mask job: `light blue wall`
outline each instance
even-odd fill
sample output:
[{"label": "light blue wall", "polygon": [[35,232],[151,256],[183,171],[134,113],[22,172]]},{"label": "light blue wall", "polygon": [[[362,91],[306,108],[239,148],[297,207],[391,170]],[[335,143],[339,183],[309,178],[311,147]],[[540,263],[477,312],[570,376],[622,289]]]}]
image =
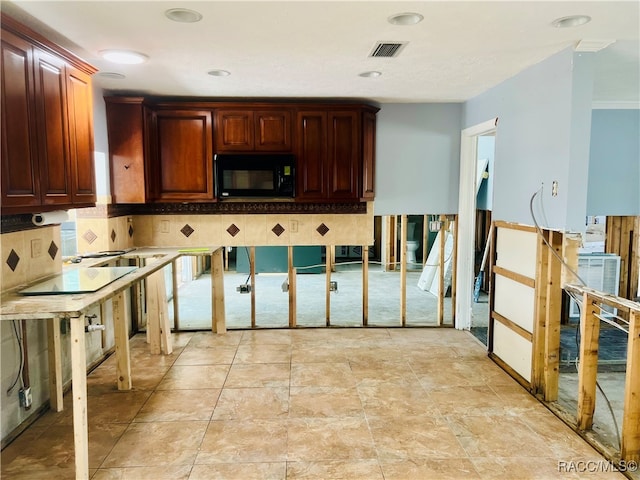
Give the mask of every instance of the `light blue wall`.
[{"label": "light blue wall", "polygon": [[374,204],[375,215],[405,214],[452,213],[457,212],[459,173],[460,138],[462,104],[383,104],[377,116],[376,141],[376,198]]},{"label": "light blue wall", "polygon": [[[590,108],[592,97],[592,54],[574,55],[572,49],[566,49],[506,81],[465,103],[463,110],[463,124],[465,128],[484,122],[495,117],[499,118],[496,139],[493,205],[493,218],[532,225],[529,210],[530,197],[544,184],[542,199],[544,203],[544,226],[582,232],[585,222],[590,114],[585,118],[586,107]],[[557,180],[559,187],[558,197],[551,197],[551,183]],[[574,66],[578,75],[574,75]]]},{"label": "light blue wall", "polygon": [[640,110],[592,110],[592,123],[588,185],[587,215],[640,215]]},{"label": "light blue wall", "polygon": [[487,170],[489,175],[487,179],[483,179],[477,196],[477,209],[484,210],[492,210],[493,196],[494,157],[495,151],[495,136],[481,136],[478,138],[477,153],[477,160],[487,159],[488,163]]}]

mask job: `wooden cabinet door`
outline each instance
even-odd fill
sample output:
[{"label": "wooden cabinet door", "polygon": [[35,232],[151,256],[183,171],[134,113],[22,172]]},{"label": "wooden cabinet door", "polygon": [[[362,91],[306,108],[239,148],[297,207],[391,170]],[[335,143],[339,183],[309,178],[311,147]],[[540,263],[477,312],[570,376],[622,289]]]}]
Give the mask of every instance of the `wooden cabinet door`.
[{"label": "wooden cabinet door", "polygon": [[252,111],[240,110],[217,110],[215,113],[216,126],[215,124],[216,146],[216,153],[225,152],[250,151],[254,149],[254,117]]},{"label": "wooden cabinet door", "polygon": [[41,200],[44,205],[68,205],[72,203],[70,148],[69,139],[66,85],[66,63],[61,59],[38,49],[34,49],[35,96],[37,116],[37,130],[40,134],[38,140],[39,165]]},{"label": "wooden cabinet door", "polygon": [[212,120],[210,111],[156,111],[154,115],[152,140],[153,144],[152,162],[156,169],[155,176],[155,194],[157,199],[171,201],[202,200],[214,201],[213,178]]},{"label": "wooden cabinet door", "polygon": [[324,199],[327,195],[326,169],[327,165],[327,113],[323,111],[301,111],[297,113],[296,123],[298,131],[298,142],[297,153],[298,157],[297,172],[297,190],[296,199]]},{"label": "wooden cabinet door", "polygon": [[254,113],[255,123],[255,130],[254,134],[255,144],[255,150],[260,151],[269,151],[290,152],[292,148],[291,131],[291,112],[288,110],[274,110],[272,111],[257,111]]},{"label": "wooden cabinet door", "polygon": [[145,203],[147,198],[146,192],[145,169],[144,125],[145,113],[142,97],[105,97],[106,114],[109,149],[109,158],[111,185],[111,195],[114,203]]},{"label": "wooden cabinet door", "polygon": [[375,146],[376,138],[375,134],[376,124],[376,115],[372,112],[365,111],[363,114],[362,136],[363,140],[362,147],[362,193],[361,198],[367,200],[373,200],[375,195],[374,186],[375,188]]},{"label": "wooden cabinet door", "polygon": [[39,180],[35,133],[36,131],[34,98],[33,61],[33,49],[31,44],[8,32],[3,30],[1,42],[1,61],[0,70],[2,82],[1,115],[2,154],[1,165],[2,204],[3,210],[7,207],[36,206],[40,204]]},{"label": "wooden cabinet door", "polygon": [[68,67],[67,74],[67,97],[70,153],[72,186],[71,190],[73,203],[78,205],[95,203],[96,199],[95,173],[93,153],[94,152],[93,133],[92,94],[90,76],[73,67]]},{"label": "wooden cabinet door", "polygon": [[359,198],[360,150],[360,129],[358,112],[352,111],[342,111],[338,112],[328,112],[328,119],[329,132],[328,141],[328,169],[329,173],[328,194],[329,199],[341,199],[350,200]]}]

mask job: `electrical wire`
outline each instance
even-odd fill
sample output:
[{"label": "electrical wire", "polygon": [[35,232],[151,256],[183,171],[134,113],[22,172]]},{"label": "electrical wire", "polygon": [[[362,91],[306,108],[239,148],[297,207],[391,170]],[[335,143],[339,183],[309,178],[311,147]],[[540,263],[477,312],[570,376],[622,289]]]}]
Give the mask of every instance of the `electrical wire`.
[{"label": "electrical wire", "polygon": [[[538,235],[541,237],[544,243],[561,263],[584,287],[588,287],[586,283],[578,274],[556,251],[549,243],[545,237],[538,223],[534,213],[533,204],[535,198],[543,191],[543,186],[532,195],[529,203],[530,213]],[[621,437],[619,427],[610,400],[596,379],[596,386],[604,398],[610,412],[616,432],[618,443],[618,448],[621,448]],[[578,355],[576,356],[575,363],[576,371],[579,371],[580,334],[580,327],[581,315],[580,315],[575,337],[576,347]],[[579,296],[568,293],[576,302],[580,314],[580,311],[582,302],[577,300]],[[598,316],[601,321],[603,319]],[[542,200],[540,205],[543,205]]]},{"label": "electrical wire", "polygon": [[20,337],[18,333],[18,330],[16,326],[16,320],[13,320],[12,323],[14,332],[19,348],[20,364],[17,375],[14,381],[11,386],[6,392],[7,396],[10,396],[13,390],[17,384],[20,379],[22,387],[25,387],[22,383],[22,373],[24,366],[24,356],[22,346],[22,342]]}]

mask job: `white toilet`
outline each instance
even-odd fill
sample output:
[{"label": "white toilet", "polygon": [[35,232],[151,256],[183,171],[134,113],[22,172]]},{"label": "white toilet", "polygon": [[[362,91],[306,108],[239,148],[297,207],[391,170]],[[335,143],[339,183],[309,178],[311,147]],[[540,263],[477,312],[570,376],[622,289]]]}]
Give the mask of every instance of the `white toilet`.
[{"label": "white toilet", "polygon": [[[416,225],[414,222],[407,222],[407,260],[406,258],[407,264],[413,264],[417,263],[416,256],[416,252],[420,244],[420,241],[415,239],[415,235]],[[401,228],[398,228],[398,238],[401,239]]]}]

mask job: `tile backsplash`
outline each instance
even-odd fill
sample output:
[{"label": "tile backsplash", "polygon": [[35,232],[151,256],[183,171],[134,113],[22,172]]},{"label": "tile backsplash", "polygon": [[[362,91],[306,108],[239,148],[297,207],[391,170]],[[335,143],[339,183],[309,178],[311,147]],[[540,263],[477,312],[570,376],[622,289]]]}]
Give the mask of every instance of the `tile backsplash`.
[{"label": "tile backsplash", "polygon": [[0,237],[2,261],[1,273],[2,291],[26,284],[43,277],[60,272],[62,267],[61,256],[62,251],[60,225],[53,225],[21,231],[2,234]]}]

